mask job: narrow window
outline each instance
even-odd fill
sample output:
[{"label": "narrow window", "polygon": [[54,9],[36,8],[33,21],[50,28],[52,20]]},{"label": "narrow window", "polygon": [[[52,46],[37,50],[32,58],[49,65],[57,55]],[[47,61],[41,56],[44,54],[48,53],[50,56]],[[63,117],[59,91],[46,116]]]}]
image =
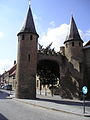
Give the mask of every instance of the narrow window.
[{"label": "narrow window", "polygon": [[81,42],[79,42],[79,46],[81,46]]},{"label": "narrow window", "polygon": [[74,42],[72,42],[72,46],[74,46]]},{"label": "narrow window", "polygon": [[33,40],[33,36],[31,34],[30,36],[30,40]]},{"label": "narrow window", "polygon": [[79,69],[81,73],[82,71],[82,63],[79,63]]},{"label": "narrow window", "polygon": [[66,44],[66,49],[68,46],[66,42]]},{"label": "narrow window", "polygon": [[22,39],[23,41],[25,37],[23,36],[25,35],[22,35]]},{"label": "narrow window", "polygon": [[30,54],[28,54],[28,60],[30,63]]}]

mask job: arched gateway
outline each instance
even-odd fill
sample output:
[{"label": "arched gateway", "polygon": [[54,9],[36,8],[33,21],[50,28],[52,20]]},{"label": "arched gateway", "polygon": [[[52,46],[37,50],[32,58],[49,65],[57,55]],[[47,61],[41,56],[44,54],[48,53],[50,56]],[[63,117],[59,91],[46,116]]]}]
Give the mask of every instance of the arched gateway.
[{"label": "arched gateway", "polygon": [[16,97],[19,98],[28,98],[35,99],[36,97],[36,79],[37,67],[38,63],[40,65],[46,61],[51,63],[57,66],[57,70],[60,80],[60,93],[61,97],[65,98],[76,99],[80,99],[81,97],[81,91],[80,93],[83,84],[84,74],[84,67],[83,60],[84,56],[83,51],[83,42],[80,37],[77,27],[73,18],[72,16],[71,21],[70,32],[69,34],[65,42],[64,41],[65,47],[61,47],[61,48],[60,52],[56,53],[55,51],[49,51],[48,48],[44,51],[42,50],[38,50],[37,45],[38,47],[38,38],[39,36],[36,31],[35,27],[31,10],[30,5],[29,8],[26,19],[25,23],[20,31],[17,36],[18,36],[18,46],[17,65],[17,69],[16,76],[17,82]]}]

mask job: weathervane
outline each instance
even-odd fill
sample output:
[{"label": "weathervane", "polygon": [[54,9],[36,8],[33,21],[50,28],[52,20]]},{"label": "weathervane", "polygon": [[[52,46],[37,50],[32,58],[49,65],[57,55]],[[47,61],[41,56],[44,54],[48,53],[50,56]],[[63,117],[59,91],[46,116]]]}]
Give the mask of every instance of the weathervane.
[{"label": "weathervane", "polygon": [[29,0],[29,8],[31,5],[31,0]]}]

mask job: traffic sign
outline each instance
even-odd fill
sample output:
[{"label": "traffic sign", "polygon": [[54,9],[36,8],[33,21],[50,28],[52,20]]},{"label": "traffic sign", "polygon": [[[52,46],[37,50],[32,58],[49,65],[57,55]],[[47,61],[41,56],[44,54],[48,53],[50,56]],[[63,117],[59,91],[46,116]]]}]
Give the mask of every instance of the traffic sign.
[{"label": "traffic sign", "polygon": [[87,94],[88,90],[87,86],[83,86],[82,90],[83,94]]}]

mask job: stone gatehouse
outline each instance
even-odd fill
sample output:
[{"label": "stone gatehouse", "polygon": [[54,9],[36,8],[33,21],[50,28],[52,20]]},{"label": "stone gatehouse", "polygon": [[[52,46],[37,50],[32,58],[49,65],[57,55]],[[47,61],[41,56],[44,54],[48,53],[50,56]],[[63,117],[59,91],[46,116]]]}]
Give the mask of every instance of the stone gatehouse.
[{"label": "stone gatehouse", "polygon": [[25,23],[19,33],[17,34],[18,38],[18,50],[16,78],[17,82],[16,97],[19,98],[28,98],[35,99],[36,97],[36,76],[35,78],[37,71],[37,65],[39,65],[41,61],[46,61],[46,60],[50,61],[48,62],[53,61],[57,63],[59,67],[58,71],[60,76],[60,93],[61,97],[65,98],[76,99],[81,99],[82,95],[81,89],[82,91],[82,86],[86,85],[87,86],[89,90],[88,93],[87,98],[90,98],[90,54],[90,40],[84,47],[83,45],[83,41],[80,36],[74,19],[72,15],[70,25],[70,31],[66,38],[66,39],[64,42],[64,46],[62,47],[60,47],[60,51],[58,53],[54,52],[47,51],[46,53],[41,50],[38,50],[38,39],[39,35],[37,34],[33,18],[32,12],[30,6],[29,7]]}]

